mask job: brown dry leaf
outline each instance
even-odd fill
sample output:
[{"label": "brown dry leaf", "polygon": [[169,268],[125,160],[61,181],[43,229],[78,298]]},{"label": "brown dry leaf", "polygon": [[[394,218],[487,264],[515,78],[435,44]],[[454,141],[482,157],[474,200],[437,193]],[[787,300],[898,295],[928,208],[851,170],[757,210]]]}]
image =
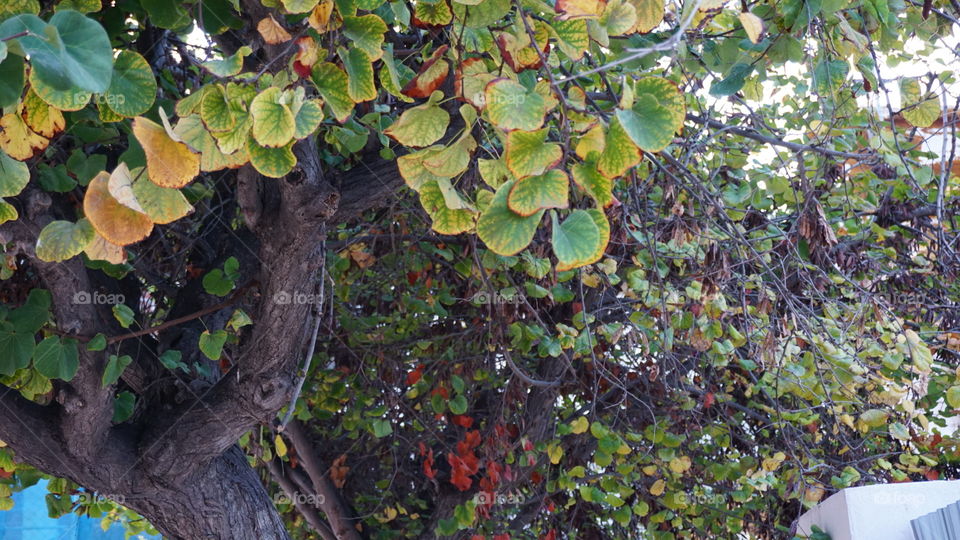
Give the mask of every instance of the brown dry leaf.
[{"label": "brown dry leaf", "polygon": [[275,45],[289,41],[292,37],[270,14],[258,23],[257,29],[267,44]]},{"label": "brown dry leaf", "polygon": [[335,29],[337,25],[331,20],[334,4],[333,0],[322,0],[312,11],[308,19],[308,24],[316,31],[321,34]]},{"label": "brown dry leaf", "polygon": [[345,484],[346,476],[350,469],[350,467],[345,466],[345,462],[348,455],[342,454],[333,461],[330,470],[330,477],[332,481],[337,489],[342,489]]}]

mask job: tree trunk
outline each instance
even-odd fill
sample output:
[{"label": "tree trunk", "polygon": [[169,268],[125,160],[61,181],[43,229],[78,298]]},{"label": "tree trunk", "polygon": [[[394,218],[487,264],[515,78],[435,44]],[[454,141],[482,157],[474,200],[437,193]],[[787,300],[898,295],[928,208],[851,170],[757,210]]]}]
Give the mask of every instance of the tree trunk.
[{"label": "tree trunk", "polygon": [[156,484],[136,487],[137,492],[128,497],[123,494],[115,494],[116,500],[143,514],[166,538],[180,540],[218,539],[284,540],[290,538],[271,498],[264,488],[260,479],[238,447],[232,447],[184,483],[177,485]]}]

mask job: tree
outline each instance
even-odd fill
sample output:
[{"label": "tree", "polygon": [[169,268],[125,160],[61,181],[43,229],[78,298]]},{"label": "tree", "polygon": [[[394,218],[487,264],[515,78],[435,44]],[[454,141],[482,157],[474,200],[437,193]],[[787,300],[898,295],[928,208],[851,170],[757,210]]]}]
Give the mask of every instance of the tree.
[{"label": "tree", "polygon": [[0,5],[0,230],[5,256],[0,285],[0,506],[10,508],[10,494],[48,476],[50,514],[84,513],[175,538],[565,538],[790,537],[796,516],[834,490],[861,483],[954,477],[958,442],[944,426],[960,403],[957,261],[956,93],[949,37],[960,14],[955,2],[896,0],[665,3],[661,0],[138,0],[18,0]]}]

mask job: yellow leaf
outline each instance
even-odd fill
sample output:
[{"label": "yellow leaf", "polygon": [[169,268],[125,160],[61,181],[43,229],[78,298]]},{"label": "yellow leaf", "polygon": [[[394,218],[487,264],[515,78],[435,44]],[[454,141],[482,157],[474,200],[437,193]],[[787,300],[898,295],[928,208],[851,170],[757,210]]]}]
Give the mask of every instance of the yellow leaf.
[{"label": "yellow leaf", "polygon": [[94,239],[84,248],[84,253],[92,260],[104,260],[113,264],[122,264],[126,259],[125,252],[122,247],[111,243],[98,233],[95,232]]},{"label": "yellow leaf", "polygon": [[556,10],[560,15],[556,20],[566,20],[576,18],[596,18],[604,11],[606,4],[606,0],[558,0],[556,3]]},{"label": "yellow leaf", "polygon": [[665,490],[666,484],[663,479],[659,479],[653,483],[650,489],[650,493],[655,496],[659,496],[663,494]]},{"label": "yellow leaf", "polygon": [[191,151],[187,145],[172,139],[165,128],[143,117],[135,117],[133,124],[133,133],[143,148],[147,159],[147,173],[150,180],[162,187],[179,188],[185,186],[199,174],[200,162],[200,156]]},{"label": "yellow leaf", "polygon": [[333,0],[322,0],[312,11],[308,19],[308,24],[316,31],[321,34],[335,29],[337,25],[331,21],[331,15],[333,11],[334,4]]},{"label": "yellow leaf", "polygon": [[547,452],[551,463],[555,465],[559,464],[564,452],[562,448],[557,444],[553,444],[548,447]]},{"label": "yellow leaf", "polygon": [[585,133],[579,140],[575,149],[576,154],[582,159],[586,160],[590,152],[602,153],[605,146],[605,134],[603,129],[600,125],[596,125]]},{"label": "yellow leaf", "polygon": [[123,246],[134,243],[147,237],[153,229],[153,223],[148,216],[124,206],[111,195],[109,189],[110,176],[105,172],[100,172],[88,185],[83,204],[84,213],[99,234],[112,244]]},{"label": "yellow leaf", "polygon": [[577,434],[581,434],[587,431],[589,427],[589,421],[584,415],[571,422],[572,433]]},{"label": "yellow leaf", "polygon": [[681,474],[681,475],[690,469],[692,463],[690,458],[686,456],[676,458],[672,459],[669,463],[669,467],[671,471],[677,474]]},{"label": "yellow leaf", "polygon": [[739,15],[739,19],[752,43],[756,44],[760,41],[760,37],[763,32],[764,28],[763,22],[761,18],[749,12],[741,12]]},{"label": "yellow leaf", "polygon": [[0,118],[0,148],[15,160],[24,161],[30,158],[47,147],[49,140],[33,132],[26,124],[21,116],[15,113],[9,113]]},{"label": "yellow leaf", "polygon": [[283,43],[290,40],[292,37],[270,14],[258,23],[257,28],[258,31],[266,43],[273,45]]},{"label": "yellow leaf", "polygon": [[277,456],[282,458],[286,456],[288,450],[284,440],[280,434],[276,434],[274,442]]},{"label": "yellow leaf", "polygon": [[31,89],[27,94],[20,106],[20,112],[24,120],[29,127],[38,134],[49,139],[64,129],[65,125],[65,120],[60,110],[47,104]]}]

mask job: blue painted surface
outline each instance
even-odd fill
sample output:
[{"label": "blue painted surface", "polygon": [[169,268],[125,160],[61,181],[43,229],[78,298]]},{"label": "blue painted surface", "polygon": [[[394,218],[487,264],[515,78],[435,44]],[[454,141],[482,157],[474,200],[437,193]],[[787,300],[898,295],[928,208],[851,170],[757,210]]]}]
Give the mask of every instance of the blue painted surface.
[{"label": "blue painted surface", "polygon": [[[73,514],[69,514],[55,520],[48,516],[45,495],[48,493],[45,480],[41,480],[38,484],[13,495],[14,505],[10,511],[0,511],[0,540],[125,540],[124,528],[118,524],[105,532],[100,527],[101,520]],[[138,535],[131,538],[147,540],[160,540],[157,536]]]}]

